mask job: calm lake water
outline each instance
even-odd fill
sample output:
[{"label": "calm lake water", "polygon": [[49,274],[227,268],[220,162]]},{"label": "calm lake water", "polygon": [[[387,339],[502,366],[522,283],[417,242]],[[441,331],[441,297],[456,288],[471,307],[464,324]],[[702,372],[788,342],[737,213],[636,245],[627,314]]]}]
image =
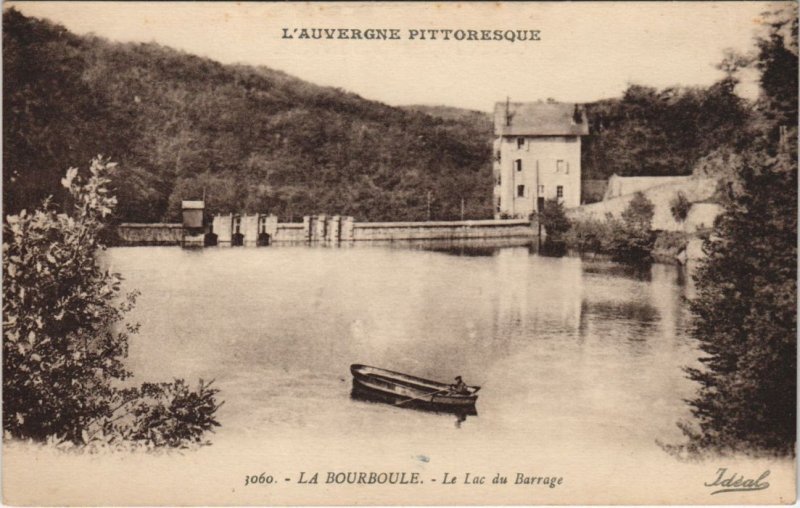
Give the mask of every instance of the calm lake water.
[{"label": "calm lake water", "polygon": [[[131,320],[141,323],[141,332],[132,338],[129,361],[137,382],[170,379],[174,377],[215,379],[225,403],[218,415],[222,425],[213,440],[215,447],[237,442],[257,443],[261,436],[295,435],[337,437],[379,433],[390,440],[402,435],[425,435],[440,441],[500,442],[525,436],[526,443],[592,442],[643,450],[657,449],[656,439],[669,442],[681,439],[674,422],[689,415],[683,400],[695,389],[680,369],[695,364],[698,354],[687,334],[691,319],[684,300],[691,289],[683,267],[656,264],[640,270],[606,261],[543,257],[525,247],[436,249],[384,247],[321,248],[300,247],[187,250],[167,247],[111,248],[107,254],[113,269],[124,274],[126,288],[142,291]],[[351,400],[350,364],[363,363],[448,382],[460,374],[468,384],[481,385],[476,415],[459,422],[456,417]]]}]

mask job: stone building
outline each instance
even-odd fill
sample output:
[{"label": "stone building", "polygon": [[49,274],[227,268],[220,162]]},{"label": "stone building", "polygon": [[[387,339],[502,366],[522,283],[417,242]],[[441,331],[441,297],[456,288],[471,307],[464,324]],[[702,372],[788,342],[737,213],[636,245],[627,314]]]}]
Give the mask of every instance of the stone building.
[{"label": "stone building", "polygon": [[182,224],[183,228],[193,230],[203,229],[204,225],[204,201],[190,201],[184,200],[182,203]]},{"label": "stone building", "polygon": [[205,241],[206,227],[204,216],[204,201],[188,200],[182,201],[182,232],[181,245],[185,247],[202,247]]},{"label": "stone building", "polygon": [[558,199],[566,208],[579,206],[581,202],[581,136],[588,135],[588,121],[582,107],[575,104],[552,102],[540,102],[518,103],[506,101],[494,104],[494,196],[495,218],[514,217],[525,218],[543,208],[545,200]]}]

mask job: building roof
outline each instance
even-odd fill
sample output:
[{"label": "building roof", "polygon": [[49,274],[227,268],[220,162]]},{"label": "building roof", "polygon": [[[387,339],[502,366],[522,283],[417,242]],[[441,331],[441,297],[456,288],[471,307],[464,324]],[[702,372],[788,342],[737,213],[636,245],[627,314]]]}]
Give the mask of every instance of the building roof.
[{"label": "building roof", "polygon": [[183,210],[192,209],[200,209],[200,210],[204,209],[204,201],[182,201],[182,208]]},{"label": "building roof", "polygon": [[574,103],[540,102],[496,102],[494,110],[494,129],[495,135],[510,136],[518,135],[541,136],[577,136],[588,135],[588,122],[584,109]]}]

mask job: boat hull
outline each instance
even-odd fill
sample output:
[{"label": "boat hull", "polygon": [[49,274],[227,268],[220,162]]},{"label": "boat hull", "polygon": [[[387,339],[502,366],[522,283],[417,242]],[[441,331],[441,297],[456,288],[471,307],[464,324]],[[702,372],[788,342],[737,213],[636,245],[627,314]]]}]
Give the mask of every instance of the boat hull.
[{"label": "boat hull", "polygon": [[475,407],[479,387],[468,387],[468,394],[452,394],[449,385],[383,369],[356,364],[350,368],[353,375],[353,386],[352,395],[354,399],[388,403],[401,407],[471,415],[477,414]]}]

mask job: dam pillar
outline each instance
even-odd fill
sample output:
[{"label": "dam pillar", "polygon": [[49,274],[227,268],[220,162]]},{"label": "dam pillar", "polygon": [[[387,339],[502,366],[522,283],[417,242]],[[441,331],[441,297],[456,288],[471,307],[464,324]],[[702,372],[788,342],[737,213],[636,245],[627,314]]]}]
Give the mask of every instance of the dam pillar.
[{"label": "dam pillar", "polygon": [[255,213],[241,216],[241,232],[243,236],[243,246],[249,247],[253,247],[257,245],[258,233],[258,227],[259,217]]},{"label": "dam pillar", "polygon": [[267,215],[260,215],[258,218],[258,236],[256,244],[259,246],[268,246],[273,242],[276,236],[278,227],[278,221],[277,216],[271,214]]},{"label": "dam pillar", "polygon": [[231,246],[232,232],[232,214],[223,214],[219,215],[215,215],[212,222],[212,231],[217,237],[217,244],[221,246]]},{"label": "dam pillar", "polygon": [[326,234],[327,233],[326,239],[327,243],[338,244],[340,240],[340,233],[341,217],[337,215],[329,217],[327,228]]},{"label": "dam pillar", "polygon": [[309,216],[304,216],[303,219],[303,224],[304,238],[306,242],[310,242],[311,240],[311,217]]},{"label": "dam pillar", "polygon": [[354,218],[351,216],[345,216],[341,218],[340,229],[340,240],[343,242],[350,242],[354,240]]},{"label": "dam pillar", "polygon": [[319,242],[324,241],[326,233],[327,219],[326,215],[322,214],[313,217],[312,232],[312,242]]}]

